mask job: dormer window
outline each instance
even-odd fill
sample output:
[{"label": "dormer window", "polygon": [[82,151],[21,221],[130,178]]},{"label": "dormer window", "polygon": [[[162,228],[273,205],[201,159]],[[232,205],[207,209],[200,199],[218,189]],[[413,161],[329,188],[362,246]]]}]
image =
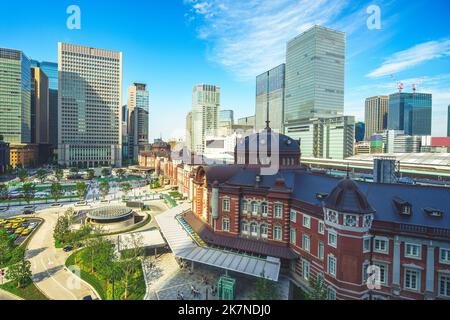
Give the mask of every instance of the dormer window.
[{"label": "dormer window", "polygon": [[442,218],[444,213],[440,210],[432,208],[425,208],[424,210],[427,215],[431,217]]},{"label": "dormer window", "polygon": [[409,205],[405,205],[402,207],[402,211],[401,214],[404,215],[410,216],[411,214],[411,207]]},{"label": "dormer window", "polygon": [[412,212],[412,207],[410,203],[404,200],[397,197],[393,198],[394,204],[397,209],[399,214],[403,216],[411,216]]},{"label": "dormer window", "polygon": [[328,193],[318,193],[317,192],[316,197],[318,200],[323,200],[328,197]]}]

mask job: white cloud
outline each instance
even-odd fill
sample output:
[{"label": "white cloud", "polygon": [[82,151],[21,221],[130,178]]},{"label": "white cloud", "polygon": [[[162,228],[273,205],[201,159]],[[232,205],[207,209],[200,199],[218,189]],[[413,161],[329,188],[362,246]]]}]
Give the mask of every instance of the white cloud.
[{"label": "white cloud", "polygon": [[[252,79],[259,74],[285,61],[286,43],[299,34],[315,24],[330,26],[343,11],[348,4],[349,0],[250,0],[243,1],[229,0],[211,0],[207,1],[195,0],[184,0],[185,4],[189,5],[191,17],[195,17],[198,23],[197,33],[199,38],[207,41],[212,49],[208,53],[209,59],[223,66],[241,79]],[[365,27],[365,19],[360,24]]]},{"label": "white cloud", "polygon": [[450,40],[444,40],[440,41],[432,41],[420,44],[406,50],[398,52],[387,58],[381,66],[368,74],[367,76],[371,78],[376,78],[396,73],[405,70],[423,63],[432,60],[448,56],[450,55]]}]

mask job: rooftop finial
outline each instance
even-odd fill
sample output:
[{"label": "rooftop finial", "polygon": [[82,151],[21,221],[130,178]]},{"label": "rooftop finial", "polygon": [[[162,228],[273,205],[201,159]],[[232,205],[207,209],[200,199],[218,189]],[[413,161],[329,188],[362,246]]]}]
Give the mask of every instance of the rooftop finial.
[{"label": "rooftop finial", "polygon": [[270,118],[269,111],[270,113],[269,102],[269,77],[267,77],[267,81],[266,88],[267,94],[266,101],[267,99],[266,121],[266,129],[270,129]]}]

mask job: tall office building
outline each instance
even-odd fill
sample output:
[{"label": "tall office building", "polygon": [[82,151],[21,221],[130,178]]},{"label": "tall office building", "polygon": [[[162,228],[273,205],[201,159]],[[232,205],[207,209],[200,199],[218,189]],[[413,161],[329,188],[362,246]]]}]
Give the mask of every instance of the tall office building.
[{"label": "tall office building", "polygon": [[342,117],[344,109],[344,83],[345,61],[345,33],[318,26],[315,26],[288,42],[286,58],[286,81],[284,121],[285,133],[294,138],[298,137],[297,125],[306,119]]},{"label": "tall office building", "polygon": [[260,75],[256,79],[256,99],[255,122],[255,130],[260,131],[266,127],[267,115],[269,110],[270,127],[275,131],[281,133],[283,132],[284,112],[285,90],[285,63]]},{"label": "tall office building", "polygon": [[31,67],[31,74],[31,128],[32,142],[36,144],[49,144],[49,80],[45,73],[38,67]]},{"label": "tall office building", "polygon": [[31,64],[29,59],[22,51],[0,48],[0,135],[3,136],[4,141],[13,144],[26,144],[31,143]]},{"label": "tall office building", "polygon": [[127,102],[128,114],[128,148],[129,158],[134,161],[138,161],[139,151],[143,150],[145,145],[149,144],[149,93],[146,84],[139,83],[135,83],[128,88],[128,98]]},{"label": "tall office building", "polygon": [[59,165],[85,167],[112,166],[121,167],[122,161],[122,53],[107,50],[62,43],[58,43],[59,89],[58,95],[60,110],[58,117],[59,129],[58,142]]},{"label": "tall office building", "polygon": [[415,136],[426,136],[431,135],[432,109],[432,95],[424,93],[396,93],[389,96],[388,125],[388,130],[402,130],[406,135]]},{"label": "tall office building", "polygon": [[193,135],[192,128],[192,112],[189,112],[186,117],[186,138],[185,140],[186,146],[188,149],[189,150],[193,150],[192,140],[193,142],[192,135]]},{"label": "tall office building", "polygon": [[387,129],[388,109],[389,101],[388,96],[376,96],[365,99],[365,140],[368,141],[374,134],[379,133]]},{"label": "tall office building", "polygon": [[251,127],[253,129],[255,128],[256,120],[256,116],[247,116],[249,117],[239,118],[238,121],[238,125],[243,126]]},{"label": "tall office building", "polygon": [[32,67],[39,67],[44,74],[48,77],[49,97],[49,144],[56,148],[58,144],[58,64],[51,62],[40,62],[33,60],[31,62]]},{"label": "tall office building", "polygon": [[127,105],[123,105],[125,106],[122,106],[122,162],[124,165],[129,163],[128,162],[129,158],[128,149],[128,110]]},{"label": "tall office building", "polygon": [[355,138],[356,142],[360,142],[364,140],[365,133],[366,127],[365,123],[363,122],[357,122],[355,125]]},{"label": "tall office building", "polygon": [[193,133],[192,138],[193,151],[199,154],[203,154],[205,147],[205,136],[215,136],[218,128],[218,119],[220,104],[220,87],[212,85],[201,84],[193,87],[192,102],[192,129]]},{"label": "tall office building", "polygon": [[219,115],[219,127],[222,127],[231,128],[231,127],[234,123],[234,111],[232,110],[220,110]]},{"label": "tall office building", "polygon": [[322,118],[305,120],[303,124],[298,124],[299,130],[297,134],[300,144],[302,157],[309,157],[331,159],[344,159],[353,156],[355,140],[355,117],[351,116],[341,116],[343,117],[327,118]]}]

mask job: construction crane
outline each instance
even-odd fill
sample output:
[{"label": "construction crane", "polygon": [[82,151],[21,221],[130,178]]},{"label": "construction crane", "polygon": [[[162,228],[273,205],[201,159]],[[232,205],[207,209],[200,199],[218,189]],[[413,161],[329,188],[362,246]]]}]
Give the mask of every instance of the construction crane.
[{"label": "construction crane", "polygon": [[399,91],[399,93],[403,93],[401,92],[403,91],[405,87],[403,82],[397,80],[397,78],[395,74],[391,74],[391,80],[392,78],[395,82],[396,81],[397,88]]}]

